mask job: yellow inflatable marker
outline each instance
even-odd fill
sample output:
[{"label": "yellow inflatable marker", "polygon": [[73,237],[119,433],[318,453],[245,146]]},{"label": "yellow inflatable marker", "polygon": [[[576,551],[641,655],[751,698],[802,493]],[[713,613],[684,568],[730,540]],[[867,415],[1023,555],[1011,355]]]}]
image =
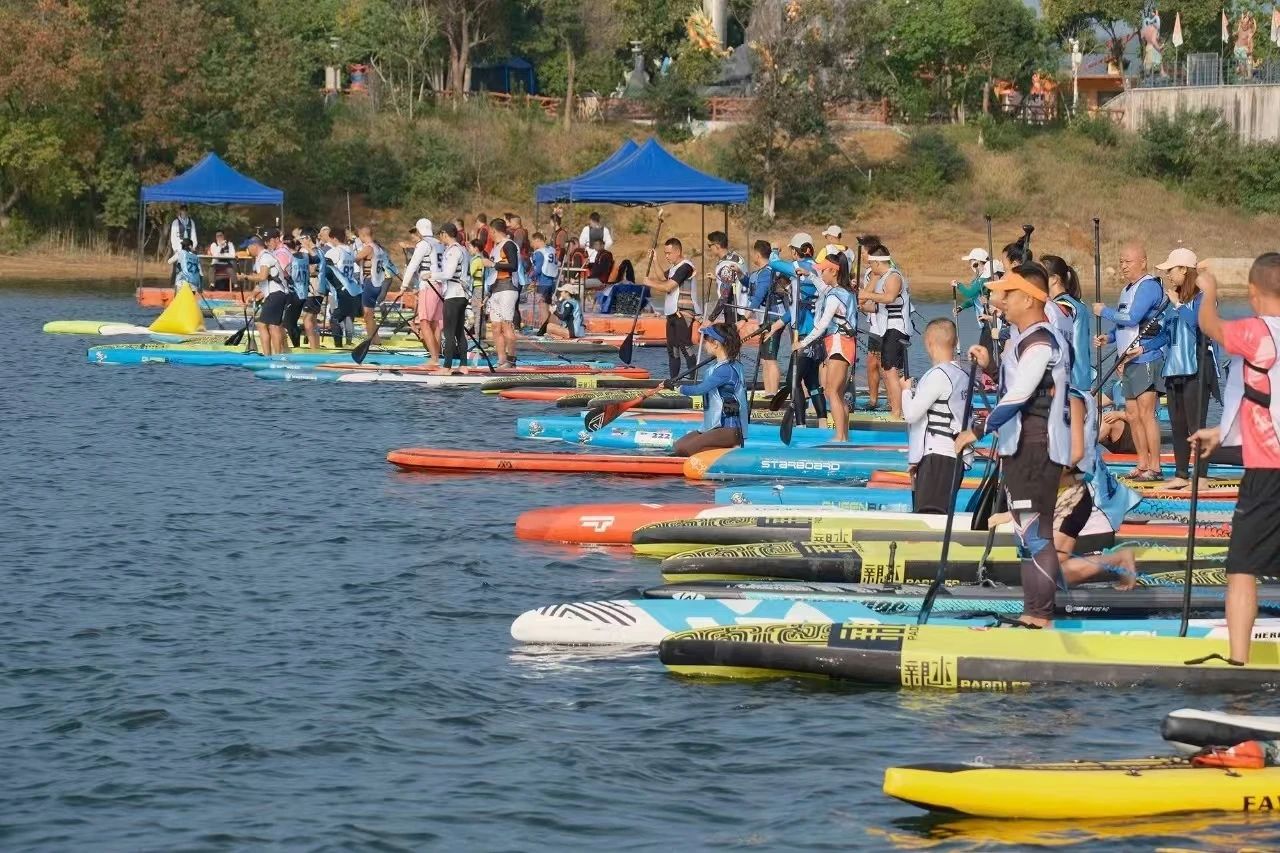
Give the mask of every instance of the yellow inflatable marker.
[{"label": "yellow inflatable marker", "polygon": [[192,289],[185,284],[181,284],[174,298],[161,314],[149,327],[151,332],[156,333],[187,335],[204,330],[204,324],[202,312]]}]

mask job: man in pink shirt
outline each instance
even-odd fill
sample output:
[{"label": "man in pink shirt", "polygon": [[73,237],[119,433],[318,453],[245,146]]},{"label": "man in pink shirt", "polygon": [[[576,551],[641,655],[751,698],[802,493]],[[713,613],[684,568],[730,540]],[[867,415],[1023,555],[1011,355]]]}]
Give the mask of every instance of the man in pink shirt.
[{"label": "man in pink shirt", "polygon": [[1217,309],[1217,281],[1206,270],[1200,270],[1198,282],[1204,294],[1198,314],[1201,330],[1233,357],[1223,398],[1222,422],[1219,426],[1198,431],[1190,439],[1197,454],[1210,454],[1219,444],[1240,445],[1245,471],[1239,488],[1226,564],[1228,583],[1226,606],[1231,664],[1242,665],[1248,661],[1252,633],[1257,614],[1257,576],[1272,574],[1280,563],[1280,445],[1280,363],[1276,357],[1280,346],[1280,253],[1267,253],[1255,259],[1248,277],[1249,301],[1255,316],[1224,322]]}]

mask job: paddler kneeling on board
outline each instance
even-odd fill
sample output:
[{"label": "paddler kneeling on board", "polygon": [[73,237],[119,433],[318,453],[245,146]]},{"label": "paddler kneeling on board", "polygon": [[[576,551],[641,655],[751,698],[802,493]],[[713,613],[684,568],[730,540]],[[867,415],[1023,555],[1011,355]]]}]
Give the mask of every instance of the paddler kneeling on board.
[{"label": "paddler kneeling on board", "polygon": [[550,308],[551,314],[546,331],[549,336],[561,339],[577,339],[585,334],[583,315],[580,301],[577,297],[577,287],[568,283],[563,283],[556,289],[556,300]]},{"label": "paddler kneeling on board", "polygon": [[664,380],[663,385],[689,397],[699,395],[703,397],[704,422],[702,431],[691,432],[676,442],[672,455],[686,457],[707,449],[739,447],[743,444],[746,431],[748,404],[747,385],[743,368],[738,359],[741,343],[736,327],[726,323],[717,323],[702,329],[703,342],[709,353],[716,358],[716,364],[702,381],[692,384],[677,384],[675,380]]},{"label": "paddler kneeling on board", "polygon": [[[1021,555],[1021,583],[1023,590],[1023,623],[1036,627],[1050,627],[1054,613],[1056,592],[1063,576],[1054,541],[1053,519],[1062,472],[1071,462],[1068,390],[1069,347],[1058,331],[1046,320],[1045,306],[1049,299],[1048,275],[1037,263],[1020,264],[1005,278],[987,284],[1012,326],[1011,335],[1003,351],[999,368],[1000,398],[986,417],[975,418],[973,426],[954,439],[957,454],[991,431],[996,433],[996,447],[1002,461],[1006,494]],[[990,353],[982,346],[972,346],[968,354],[993,378],[996,371]]]}]

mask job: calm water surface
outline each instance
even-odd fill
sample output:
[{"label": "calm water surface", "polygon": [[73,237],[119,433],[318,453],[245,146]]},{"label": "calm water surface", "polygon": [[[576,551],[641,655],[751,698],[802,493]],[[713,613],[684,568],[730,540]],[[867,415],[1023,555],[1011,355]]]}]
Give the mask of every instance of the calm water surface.
[{"label": "calm water surface", "polygon": [[[47,319],[147,320],[127,290],[64,285],[0,289],[0,316],[6,317],[2,516],[5,541],[0,576],[0,850],[466,849],[959,849],[1058,844],[1118,850],[1179,846],[1203,850],[1280,845],[1280,823],[1254,817],[1196,817],[1084,826],[934,820],[879,793],[882,771],[890,763],[931,760],[1121,757],[1166,752],[1156,730],[1164,712],[1187,704],[1275,714],[1274,694],[1222,698],[1153,691],[1067,689],[1026,695],[927,695],[796,683],[701,683],[668,676],[652,654],[619,657],[522,651],[509,638],[511,618],[534,605],[618,595],[659,581],[655,565],[618,554],[540,548],[513,540],[512,523],[521,510],[569,501],[702,500],[709,491],[681,483],[585,477],[425,477],[397,474],[383,460],[388,449],[411,445],[514,448],[513,418],[536,409],[466,391],[259,381],[241,369],[91,366],[83,358],[90,340],[40,334]],[[663,353],[643,350],[639,362],[657,368]]]}]

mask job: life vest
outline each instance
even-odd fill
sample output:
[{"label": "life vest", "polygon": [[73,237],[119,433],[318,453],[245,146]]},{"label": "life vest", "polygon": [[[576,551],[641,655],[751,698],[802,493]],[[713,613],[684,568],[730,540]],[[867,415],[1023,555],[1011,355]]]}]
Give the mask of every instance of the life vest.
[{"label": "life vest", "polygon": [[1148,321],[1162,315],[1169,303],[1162,290],[1162,298],[1145,316],[1138,318],[1129,317],[1129,309],[1140,286],[1148,280],[1155,281],[1159,288],[1159,280],[1147,274],[1137,282],[1125,285],[1119,296],[1117,307],[1117,313],[1128,319],[1136,321],[1135,325],[1116,328],[1116,344],[1118,352],[1124,353],[1138,340],[1149,340],[1155,334],[1141,334],[1142,328]]},{"label": "life vest", "polygon": [[534,267],[538,274],[545,278],[556,279],[559,274],[559,265],[556,259],[554,249],[549,246],[545,246],[534,252]]},{"label": "life vest", "polygon": [[1084,431],[1084,453],[1077,468],[1083,475],[1096,509],[1102,512],[1113,530],[1117,530],[1129,512],[1142,501],[1141,495],[1115,478],[1104,458],[1105,450],[1098,441],[1100,417],[1095,397],[1087,389],[1072,388],[1069,393],[1072,399],[1082,400],[1086,407]]},{"label": "life vest", "polygon": [[[724,420],[736,417],[745,441],[748,425],[748,401],[745,375],[741,364],[737,361],[727,362],[732,369],[734,377],[733,382],[724,384],[703,395],[704,414],[703,429],[705,431],[725,426]],[[733,400],[736,404],[738,415],[733,415],[725,412],[725,400]]]},{"label": "life vest", "polygon": [[522,263],[520,258],[518,244],[509,237],[500,243],[495,243],[491,257],[495,263],[503,263],[505,259],[503,253],[504,248],[509,245],[513,248],[513,254],[516,260],[516,271],[498,271],[494,268],[495,275],[491,287],[491,292],[505,292],[518,289],[517,283],[521,275]]},{"label": "life vest", "polygon": [[908,425],[908,461],[915,465],[927,454],[939,455],[956,458],[954,441],[964,427],[962,420],[969,390],[968,373],[952,360],[932,366],[922,377],[917,387],[923,387],[931,373],[940,372],[949,380],[951,390],[947,397],[938,399],[931,403],[924,418]]},{"label": "life vest", "polygon": [[604,242],[604,234],[605,230],[603,226],[588,226],[588,248],[593,247],[596,241]]},{"label": "life vest", "polygon": [[295,294],[301,299],[307,298],[309,294],[310,281],[309,274],[309,261],[307,255],[300,252],[291,255],[291,261],[289,273]]},{"label": "life vest", "polygon": [[834,299],[838,304],[835,314],[825,332],[826,335],[838,334],[848,337],[856,337],[856,317],[854,313],[856,309],[854,297],[851,291],[837,286],[825,289],[820,298],[823,307],[816,313],[819,318],[825,313],[827,301]]},{"label": "life vest", "polygon": [[883,294],[890,276],[898,276],[902,283],[900,294],[892,303],[876,303],[877,307],[875,313],[869,316],[869,326],[871,333],[882,336],[891,329],[909,337],[908,327],[911,309],[911,305],[908,280],[897,267],[892,267],[877,280],[873,288],[874,293]]},{"label": "life vest", "polygon": [[584,322],[579,301],[575,298],[570,297],[559,302],[556,309],[556,315],[568,331],[571,338],[581,338],[585,333]]},{"label": "life vest", "polygon": [[1070,463],[1071,448],[1068,399],[1067,345],[1057,330],[1045,320],[1020,331],[1013,331],[1003,354],[1000,367],[1002,393],[1011,386],[1016,375],[1024,342],[1036,331],[1042,329],[1048,333],[1052,352],[1048,366],[1035,394],[1020,411],[998,428],[997,448],[1000,456],[1010,456],[1016,453],[1020,443],[1023,419],[1029,416],[1045,418],[1049,443],[1049,454],[1052,461],[1064,466]]},{"label": "life vest", "polygon": [[[1181,308],[1171,310],[1165,322],[1165,328],[1169,332],[1170,342],[1166,350],[1166,359],[1163,373],[1164,377],[1193,377],[1199,374],[1199,346],[1202,342],[1202,336],[1199,330],[1198,323],[1193,326],[1187,324],[1183,318],[1183,310],[1197,315],[1203,295],[1201,291],[1195,295],[1190,302]],[[1216,374],[1217,368],[1216,349],[1212,341],[1207,341],[1210,365]]]},{"label": "life vest", "polygon": [[438,275],[443,275],[444,264],[443,259],[452,255],[455,261],[453,273],[447,278],[443,279],[443,287],[442,291],[444,298],[466,298],[469,294],[466,283],[469,275],[469,255],[460,243],[455,244],[445,247]]},{"label": "life vest", "polygon": [[1079,300],[1063,292],[1051,300],[1056,303],[1057,313],[1054,324],[1069,347],[1069,372],[1071,388],[1085,390],[1091,389],[1094,378],[1094,370],[1090,358],[1092,346],[1089,309]]},{"label": "life vest", "polygon": [[279,292],[285,292],[287,288],[284,279],[284,273],[279,261],[271,251],[264,249],[255,260],[255,271],[266,272],[266,278],[258,284],[258,290],[268,295]]},{"label": "life vest", "polygon": [[193,221],[189,216],[184,222],[180,217],[176,217],[174,221],[178,228],[179,240],[191,240],[194,246],[194,241],[193,237],[194,231],[194,225]]},{"label": "life vest", "polygon": [[194,288],[198,289],[202,283],[203,279],[199,257],[192,252],[187,251],[183,251],[179,262],[181,271],[180,278],[185,280]]},{"label": "life vest", "polygon": [[695,312],[700,313],[700,301],[697,297],[694,276],[696,271],[692,261],[686,258],[669,268],[666,273],[666,278],[673,281],[677,271],[686,266],[690,274],[682,285],[664,294],[663,307],[664,316],[671,316],[678,313],[680,306],[680,298],[685,285],[689,285],[692,291],[691,295],[695,308]]},{"label": "life vest", "polygon": [[[1246,361],[1241,356],[1234,356],[1231,360],[1223,396],[1222,417],[1220,426],[1223,446],[1241,446],[1240,411],[1245,400],[1268,409],[1275,434],[1280,438],[1280,359],[1269,369],[1260,368]],[[1270,381],[1271,394],[1263,393],[1248,386],[1243,379],[1245,370],[1267,374]],[[1280,347],[1280,317],[1267,316],[1259,318],[1265,322],[1274,342]]]}]

